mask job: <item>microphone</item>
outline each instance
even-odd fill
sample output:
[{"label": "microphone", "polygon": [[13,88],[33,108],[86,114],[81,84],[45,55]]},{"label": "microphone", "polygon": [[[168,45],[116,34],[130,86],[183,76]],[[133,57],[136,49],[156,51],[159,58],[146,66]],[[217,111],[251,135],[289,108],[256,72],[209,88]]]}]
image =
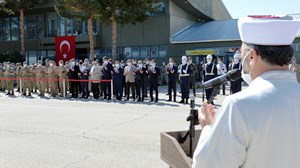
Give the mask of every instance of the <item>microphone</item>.
[{"label": "microphone", "polygon": [[230,81],[234,81],[240,78],[241,76],[241,71],[237,69],[233,69],[235,70],[231,70],[224,74],[218,77],[212,79],[201,84],[200,87],[202,89],[206,89],[222,85],[225,82]]}]

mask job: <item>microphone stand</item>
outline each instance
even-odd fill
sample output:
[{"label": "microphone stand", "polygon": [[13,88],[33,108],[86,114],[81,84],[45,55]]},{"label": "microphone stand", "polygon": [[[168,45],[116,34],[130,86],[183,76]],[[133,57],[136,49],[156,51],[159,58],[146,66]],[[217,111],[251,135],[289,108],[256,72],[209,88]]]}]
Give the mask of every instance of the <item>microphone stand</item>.
[{"label": "microphone stand", "polygon": [[[199,110],[195,109],[195,97],[192,97],[190,103],[190,113],[186,120],[190,122],[189,130],[187,132],[183,137],[179,138],[179,143],[183,144],[186,140],[188,136],[190,140],[189,145],[189,154],[190,158],[193,158],[194,141],[195,137],[195,125],[199,125],[198,115],[198,111]],[[214,87],[214,90],[209,100],[208,101],[209,104],[213,101],[215,96],[217,96],[221,88],[220,87],[221,85]]]}]

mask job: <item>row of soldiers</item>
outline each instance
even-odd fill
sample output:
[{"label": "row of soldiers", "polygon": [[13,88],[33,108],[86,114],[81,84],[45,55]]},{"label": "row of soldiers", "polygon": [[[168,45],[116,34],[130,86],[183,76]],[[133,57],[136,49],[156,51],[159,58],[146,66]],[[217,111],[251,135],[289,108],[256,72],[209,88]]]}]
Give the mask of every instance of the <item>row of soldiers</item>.
[{"label": "row of soldiers", "polygon": [[[163,69],[158,67],[155,60],[150,60],[146,59],[143,61],[129,60],[125,63],[122,61],[117,61],[113,63],[111,59],[104,57],[102,62],[96,61],[91,63],[86,59],[83,61],[77,61],[73,59],[65,63],[61,59],[57,67],[55,62],[47,59],[45,65],[40,60],[34,65],[28,67],[27,62],[14,64],[7,62],[0,64],[0,90],[7,90],[7,95],[14,95],[14,88],[16,87],[18,92],[20,92],[25,96],[31,96],[32,92],[39,92],[39,96],[44,97],[46,92],[50,93],[52,97],[56,97],[58,95],[63,96],[65,91],[69,90],[73,98],[78,98],[78,93],[82,93],[83,98],[88,98],[91,90],[95,99],[99,99],[99,96],[104,95],[104,98],[110,100],[111,98],[111,85],[109,80],[114,80],[114,94],[119,101],[124,95],[127,101],[131,96],[134,101],[136,97],[138,101],[144,101],[144,97],[148,97],[148,91],[150,91],[150,101],[158,102],[158,90],[159,76],[165,73],[167,77],[169,101],[176,101],[176,86],[179,74],[181,83],[182,103],[187,103],[190,85],[190,81],[195,83],[194,75],[195,67],[193,67],[191,61],[187,62],[189,65],[187,70],[181,64],[178,68],[171,57],[169,62]],[[80,82],[75,80],[92,80],[91,82],[85,81]],[[183,82],[186,76],[190,76],[187,81]],[[195,95],[195,84],[193,84],[193,91]],[[104,82],[99,82],[102,80],[107,80]],[[155,97],[153,96],[153,92],[155,92]],[[171,92],[174,92],[173,97]],[[125,90],[125,95],[123,94]]]},{"label": "row of soldiers", "polygon": [[[27,62],[23,62],[23,66],[21,63],[14,64],[9,62],[5,62],[2,64],[0,64],[0,78],[3,80],[0,80],[0,90],[2,91],[7,90],[7,95],[14,95],[14,91],[15,85],[20,93],[26,96],[31,96],[31,93],[38,90],[39,92],[39,96],[44,97],[46,92],[50,92],[53,97],[57,96],[58,92],[58,85],[60,86],[59,89],[61,92],[63,89],[63,79],[67,79],[68,69],[63,64],[60,60],[60,66],[56,67],[54,61],[49,61],[49,64],[43,66],[42,61],[38,61],[36,65],[32,66],[27,66]],[[62,96],[62,91],[61,94]]]}]

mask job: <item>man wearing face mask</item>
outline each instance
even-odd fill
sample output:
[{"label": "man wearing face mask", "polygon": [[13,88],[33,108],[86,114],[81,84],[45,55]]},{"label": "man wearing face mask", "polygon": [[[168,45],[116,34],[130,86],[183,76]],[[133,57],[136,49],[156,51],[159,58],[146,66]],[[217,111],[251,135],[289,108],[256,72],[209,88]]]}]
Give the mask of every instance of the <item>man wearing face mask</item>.
[{"label": "man wearing face mask", "polygon": [[72,59],[69,67],[69,79],[71,80],[70,83],[70,91],[72,95],[70,96],[73,98],[78,98],[79,86],[79,82],[77,81],[71,81],[74,80],[79,80],[79,78],[78,74],[80,73],[80,69],[78,65],[76,65],[75,60],[76,59]]},{"label": "man wearing face mask", "polygon": [[169,97],[168,101],[172,101],[172,90],[173,92],[173,101],[176,102],[176,85],[177,73],[178,69],[176,65],[174,65],[174,60],[173,58],[169,58],[169,64],[167,66],[167,70],[166,74],[168,75],[169,82],[168,80],[168,93]]},{"label": "man wearing face mask", "polygon": [[94,99],[99,99],[100,93],[100,89],[99,91],[100,85],[100,81],[98,80],[101,80],[102,76],[102,67],[98,65],[96,61],[94,61],[93,60],[91,69],[90,74],[90,79],[92,80],[91,85],[91,91],[92,89]]},{"label": "man wearing face mask", "polygon": [[165,63],[166,62],[163,62],[161,67],[160,68],[161,75],[160,76],[160,85],[162,86],[167,84],[168,82],[168,78],[166,72],[166,68],[167,70],[166,66],[167,67]]},{"label": "man wearing face mask", "polygon": [[188,57],[188,63],[191,68],[192,71],[190,75],[190,87],[193,91],[194,97],[196,94],[196,84],[194,83],[196,83],[195,79],[196,80],[195,78],[197,70],[197,68],[195,64],[194,65],[192,57]]},{"label": "man wearing face mask", "polygon": [[284,167],[299,167],[300,163],[299,157],[300,153],[300,127],[299,129],[300,117],[299,112],[300,106],[299,102],[300,98],[300,86],[296,79],[296,74],[288,70],[288,65],[293,55],[293,49],[291,45],[300,29],[300,21],[296,21],[289,17],[279,17],[272,15],[266,16],[251,16],[244,18],[238,20],[238,26],[242,44],[241,48],[242,68],[242,78],[249,84],[248,88],[225,99],[216,119],[215,115],[214,107],[204,102],[202,107],[199,110],[199,119],[202,129],[200,140],[194,153],[193,164],[193,168],[204,167],[214,168],[225,167],[240,167],[244,168],[263,167],[281,168]]},{"label": "man wearing face mask", "polygon": [[181,92],[181,96],[182,100],[178,103],[188,104],[189,94],[190,79],[190,75],[192,72],[191,68],[187,62],[187,58],[186,56],[182,56],[181,61],[182,59],[182,63],[183,64],[179,65],[178,70],[180,84]]},{"label": "man wearing face mask", "polygon": [[144,67],[145,65],[146,71],[146,72],[148,75],[145,81],[144,92],[145,96],[144,94],[144,97],[148,97],[148,93],[149,83],[149,72],[151,65],[150,67],[150,62],[148,58],[145,58],[144,62],[145,61]]},{"label": "man wearing face mask", "polygon": [[[234,94],[240,91],[241,91],[242,85],[242,79],[240,78],[238,79],[230,82],[230,86],[231,94]],[[234,56],[234,60],[232,64],[231,65],[231,70],[237,69],[240,70],[242,69],[242,63],[240,61],[241,54],[238,51]]]},{"label": "man wearing face mask", "polygon": [[17,87],[17,92],[20,92],[20,80],[19,79],[21,78],[22,70],[22,64],[21,63],[17,63],[16,66],[17,66],[15,71],[17,80],[16,79]]},{"label": "man wearing face mask", "polygon": [[88,63],[86,62],[84,62],[80,68],[80,79],[84,81],[81,81],[82,97],[82,98],[87,99],[88,99],[89,95],[89,91],[88,84],[90,82],[86,81],[89,79],[89,72],[90,74],[89,70],[90,71],[88,67]]},{"label": "man wearing face mask", "polygon": [[[63,60],[60,60],[59,63],[59,67],[57,68],[59,80],[59,87],[60,95],[62,98],[64,94],[63,91],[64,89],[63,88],[64,86],[63,86],[66,82],[67,84],[67,79],[68,69],[65,65],[64,67]],[[67,88],[65,85],[65,90]]]},{"label": "man wearing face mask", "polygon": [[150,102],[153,102],[154,100],[153,96],[153,92],[154,90],[156,94],[155,95],[155,102],[158,102],[158,77],[160,74],[160,68],[156,66],[156,61],[154,58],[151,62],[151,66],[149,72],[149,80],[150,96],[150,100],[151,98]]},{"label": "man wearing face mask", "polygon": [[[15,72],[11,65],[11,63],[7,63],[7,67],[4,73],[6,79],[7,78],[15,78]],[[6,83],[6,88],[8,92],[6,95],[14,95],[14,81],[12,80],[7,80]]]},{"label": "man wearing face mask", "polygon": [[117,60],[116,62],[115,60],[115,65],[113,74],[113,78],[115,89],[116,100],[121,100],[123,95],[123,79],[124,69],[120,66],[120,62]]},{"label": "man wearing face mask", "polygon": [[138,62],[138,66],[136,72],[136,79],[137,87],[136,91],[137,89],[138,102],[141,101],[143,102],[144,100],[145,90],[144,88],[146,79],[148,76],[147,72],[146,74],[146,69],[143,64],[142,60],[139,60]]},{"label": "man wearing face mask", "polygon": [[37,66],[35,70],[36,79],[37,87],[39,91],[40,94],[39,95],[40,97],[44,97],[45,95],[45,91],[46,83],[45,79],[46,69],[43,65],[42,67],[42,62],[40,59],[37,63]]},{"label": "man wearing face mask", "polygon": [[[217,77],[217,67],[213,61],[212,63],[213,59],[212,55],[207,55],[206,60],[207,58],[207,63],[203,65],[204,67],[204,82],[207,81],[208,81],[216,77]],[[214,88],[208,88],[210,89],[205,89],[205,91],[206,99],[209,100],[213,92]],[[213,105],[213,102],[212,103]]]},{"label": "man wearing face mask", "polygon": [[51,60],[49,63],[50,67],[49,67],[47,72],[48,74],[49,85],[51,97],[56,97],[58,94],[58,76],[56,64],[55,62]]},{"label": "man wearing face mask", "polygon": [[136,67],[132,65],[132,63],[131,59],[128,59],[127,61],[127,65],[124,70],[124,73],[126,85],[126,95],[127,99],[126,99],[128,102],[130,95],[130,88],[131,90],[133,101],[135,101],[135,79]]},{"label": "man wearing face mask", "polygon": [[[32,87],[30,79],[32,71],[31,73],[31,70],[29,66],[28,66],[26,61],[24,62],[23,63],[23,67],[21,71],[22,72],[21,77],[22,75],[22,92],[23,96],[31,96]],[[28,93],[27,95],[27,91],[28,89]]]},{"label": "man wearing face mask", "polygon": [[[103,59],[103,78],[101,79],[106,80],[112,80],[113,67],[112,62],[111,64],[108,60],[108,57],[104,56]],[[111,99],[111,83],[109,82],[104,82],[102,83],[104,94],[104,99],[112,100]]]}]

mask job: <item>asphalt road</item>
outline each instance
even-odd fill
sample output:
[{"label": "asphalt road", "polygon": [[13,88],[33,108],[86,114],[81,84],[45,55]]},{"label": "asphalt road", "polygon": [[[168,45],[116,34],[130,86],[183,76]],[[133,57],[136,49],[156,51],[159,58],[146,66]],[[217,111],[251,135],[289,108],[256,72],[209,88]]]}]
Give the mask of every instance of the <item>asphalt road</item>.
[{"label": "asphalt road", "polygon": [[[81,99],[78,100],[57,98],[53,99],[45,98],[41,99],[35,95],[30,98],[25,98],[18,95],[14,97],[7,96],[3,93],[0,93],[0,168],[7,168],[98,168],[164,168],[168,167],[160,158],[160,132],[171,131],[186,130],[190,124],[186,120],[190,110],[190,106],[172,102],[167,102],[167,96],[165,95],[166,87],[160,87],[160,99],[158,103],[149,103],[147,99],[145,103],[139,103],[130,101],[126,102],[108,101],[100,100],[96,101],[92,99],[85,100]],[[218,96],[215,102],[218,109],[225,96]],[[201,102],[201,94],[198,94],[196,101],[198,106]]]}]

